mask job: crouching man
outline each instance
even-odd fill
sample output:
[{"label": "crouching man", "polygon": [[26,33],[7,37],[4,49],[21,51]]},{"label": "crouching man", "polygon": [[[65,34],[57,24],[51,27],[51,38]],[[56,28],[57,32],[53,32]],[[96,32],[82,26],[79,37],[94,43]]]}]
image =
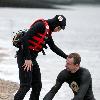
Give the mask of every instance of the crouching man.
[{"label": "crouching man", "polygon": [[61,87],[64,82],[68,83],[70,88],[71,88],[74,94],[74,98],[71,100],[95,100],[92,89],[92,80],[91,75],[88,69],[81,67],[80,66],[81,58],[79,54],[77,53],[73,53],[69,54],[66,60],[66,66],[65,64],[66,69],[62,70],[58,75],[57,80],[56,78],[56,83],[51,89],[45,96],[43,100],[52,100],[57,92]]}]

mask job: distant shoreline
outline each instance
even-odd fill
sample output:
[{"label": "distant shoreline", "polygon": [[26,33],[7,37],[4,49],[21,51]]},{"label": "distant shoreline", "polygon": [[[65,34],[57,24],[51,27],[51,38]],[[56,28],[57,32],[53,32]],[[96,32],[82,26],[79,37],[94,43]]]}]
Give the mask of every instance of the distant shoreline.
[{"label": "distant shoreline", "polygon": [[2,62],[3,58],[4,57],[10,56],[9,55],[2,51],[7,49],[0,47],[0,62]]}]

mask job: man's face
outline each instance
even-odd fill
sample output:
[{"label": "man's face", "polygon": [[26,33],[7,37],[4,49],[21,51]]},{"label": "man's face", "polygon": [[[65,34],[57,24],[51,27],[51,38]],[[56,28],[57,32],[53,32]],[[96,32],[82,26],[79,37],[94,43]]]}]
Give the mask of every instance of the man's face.
[{"label": "man's face", "polygon": [[60,25],[59,27],[58,25],[54,30],[53,32],[59,32],[61,29]]},{"label": "man's face", "polygon": [[74,58],[68,58],[67,56],[66,65],[65,66],[68,71],[74,72],[76,70],[79,65],[78,64],[74,64]]}]

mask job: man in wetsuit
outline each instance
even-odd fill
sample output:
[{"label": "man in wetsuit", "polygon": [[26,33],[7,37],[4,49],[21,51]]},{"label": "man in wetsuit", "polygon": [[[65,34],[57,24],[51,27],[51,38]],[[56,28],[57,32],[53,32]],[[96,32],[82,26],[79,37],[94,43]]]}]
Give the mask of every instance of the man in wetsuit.
[{"label": "man in wetsuit", "polygon": [[[50,48],[50,49],[58,55],[64,58],[65,60],[67,57],[67,55],[60,49],[56,46],[52,38],[52,32],[58,32],[62,29],[65,29],[66,23],[66,18],[62,15],[56,15],[54,18],[46,20],[42,19],[40,19],[36,21],[32,24],[30,28],[24,35],[20,41],[21,42],[21,46],[17,46],[19,47],[19,50],[17,54],[17,60],[19,71],[20,87],[16,94],[15,93],[14,100],[23,100],[27,92],[32,88],[31,94],[30,95],[30,99],[28,100],[39,100],[39,97],[42,86],[41,77],[40,69],[38,64],[36,60],[38,53],[42,51],[43,54],[45,54],[44,50],[42,49],[47,48],[47,44]],[[46,59],[44,58],[43,58],[44,60]]]},{"label": "man in wetsuit", "polygon": [[74,94],[74,98],[71,100],[95,100],[94,97],[92,89],[92,80],[90,72],[85,68],[80,67],[81,58],[79,54],[77,53],[72,53],[70,54],[69,54],[66,61],[66,66],[65,64],[66,69],[62,70],[58,75],[57,80],[56,78],[56,83],[51,89],[45,96],[43,100],[52,100],[57,92],[61,87],[64,82],[66,82],[70,85],[69,86],[72,90]]}]

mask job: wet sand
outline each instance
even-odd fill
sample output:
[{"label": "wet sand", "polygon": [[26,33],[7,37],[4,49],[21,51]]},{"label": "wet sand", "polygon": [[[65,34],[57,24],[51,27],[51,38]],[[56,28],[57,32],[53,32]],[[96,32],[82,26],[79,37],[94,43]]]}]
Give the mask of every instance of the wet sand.
[{"label": "wet sand", "polygon": [[0,100],[13,100],[14,94],[18,89],[19,87],[18,83],[9,81],[7,80],[8,81],[1,79],[0,80]]}]

